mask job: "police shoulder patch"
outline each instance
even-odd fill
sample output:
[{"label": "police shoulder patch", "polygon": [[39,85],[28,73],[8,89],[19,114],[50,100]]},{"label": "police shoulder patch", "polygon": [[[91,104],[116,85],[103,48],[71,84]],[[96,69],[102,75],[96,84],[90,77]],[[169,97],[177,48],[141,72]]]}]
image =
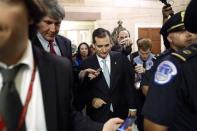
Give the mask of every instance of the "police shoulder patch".
[{"label": "police shoulder patch", "polygon": [[161,62],[157,68],[157,70],[154,77],[154,81],[158,84],[162,85],[167,83],[171,81],[170,80],[177,74],[177,69],[175,65],[170,61],[166,60],[166,61]]}]

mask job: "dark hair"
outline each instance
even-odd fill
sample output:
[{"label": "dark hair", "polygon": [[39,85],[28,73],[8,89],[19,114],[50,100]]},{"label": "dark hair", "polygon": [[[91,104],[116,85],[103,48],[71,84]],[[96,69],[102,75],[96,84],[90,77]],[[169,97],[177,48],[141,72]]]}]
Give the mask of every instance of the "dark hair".
[{"label": "dark hair", "polygon": [[60,8],[57,2],[57,0],[36,0],[36,2],[35,4],[35,0],[24,0],[25,4],[27,8],[28,13],[30,20],[34,21],[33,22],[29,27],[29,36],[30,40],[32,40],[33,41],[37,33],[37,25],[41,20],[49,11],[47,10],[53,7],[59,7],[58,9]]},{"label": "dark hair", "polygon": [[96,29],[95,29],[92,35],[93,44],[97,43],[96,42],[95,37],[102,38],[106,38],[104,37],[109,36],[111,42],[111,35],[109,31],[103,28],[98,28]]},{"label": "dark hair", "polygon": [[83,42],[79,44],[77,51],[77,56],[76,57],[80,59],[82,59],[81,56],[80,52],[80,48],[82,45],[86,45],[88,49],[88,56],[90,56],[90,46],[85,42]]},{"label": "dark hair", "polygon": [[31,25],[30,23],[29,30],[29,36],[30,40],[33,40],[35,38],[37,31],[37,25],[45,14],[46,13],[43,9],[42,11],[41,8],[32,0],[24,0],[26,7],[27,7],[28,15],[31,21],[32,19],[33,23]]},{"label": "dark hair", "polygon": [[45,14],[46,13],[43,9],[42,11],[41,8],[32,0],[24,0],[25,3],[27,7],[28,12],[30,19],[32,19],[35,25],[36,24],[39,22],[40,22],[40,21]]}]

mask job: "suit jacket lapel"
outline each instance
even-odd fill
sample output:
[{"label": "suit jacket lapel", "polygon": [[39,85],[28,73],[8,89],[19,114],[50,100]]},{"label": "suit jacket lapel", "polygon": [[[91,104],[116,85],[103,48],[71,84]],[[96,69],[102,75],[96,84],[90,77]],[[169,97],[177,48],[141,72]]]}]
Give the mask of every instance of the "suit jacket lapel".
[{"label": "suit jacket lapel", "polygon": [[45,57],[45,56],[46,53],[37,51],[36,50],[35,48],[34,51],[35,52],[37,53],[34,53],[36,63],[38,67],[40,78],[42,92],[43,100],[45,115],[47,130],[49,131],[53,131],[57,130],[57,97],[55,91],[56,93],[56,84],[54,80],[55,80],[55,64],[54,66],[51,62],[41,58]]},{"label": "suit jacket lapel", "polygon": [[93,62],[92,66],[93,64],[93,69],[97,69],[101,67],[100,66],[97,58],[95,54],[93,57],[93,59],[92,64]]},{"label": "suit jacket lapel", "polygon": [[35,38],[32,43],[34,44],[32,45],[35,45],[44,50],[44,49],[39,39],[37,38],[39,37],[35,37]]},{"label": "suit jacket lapel", "polygon": [[117,74],[116,73],[117,70],[121,70],[117,68],[117,62],[113,56],[114,55],[110,53],[111,64],[111,68],[110,79],[110,90],[114,90],[112,89],[116,86],[112,86],[115,84],[115,79]]},{"label": "suit jacket lapel", "polygon": [[63,41],[59,38],[56,37],[56,41],[60,51],[61,52],[61,56],[66,56],[66,53],[67,49],[65,45],[64,47],[64,41]]}]

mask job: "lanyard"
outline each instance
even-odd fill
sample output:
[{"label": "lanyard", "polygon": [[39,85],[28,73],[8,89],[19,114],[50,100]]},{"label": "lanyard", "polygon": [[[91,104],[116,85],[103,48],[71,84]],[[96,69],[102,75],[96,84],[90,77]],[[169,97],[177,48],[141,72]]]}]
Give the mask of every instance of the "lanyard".
[{"label": "lanyard", "polygon": [[21,112],[19,121],[16,131],[20,131],[21,127],[22,128],[25,121],[25,119],[27,111],[28,106],[31,99],[32,95],[33,84],[35,79],[36,69],[35,63],[34,61],[32,76],[31,77],[31,81],[30,82],[28,91],[26,99],[25,104],[23,107],[23,108]]}]

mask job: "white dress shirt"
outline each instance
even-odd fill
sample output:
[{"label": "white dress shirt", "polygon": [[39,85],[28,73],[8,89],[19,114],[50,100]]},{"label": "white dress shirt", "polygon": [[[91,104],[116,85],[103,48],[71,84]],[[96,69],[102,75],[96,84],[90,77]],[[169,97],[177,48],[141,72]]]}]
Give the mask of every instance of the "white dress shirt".
[{"label": "white dress shirt", "polygon": [[[40,79],[38,69],[36,66],[36,70],[35,79],[33,85],[32,95],[28,108],[25,121],[26,125],[27,131],[47,131],[45,119],[44,107],[43,103],[43,99],[42,95]],[[0,66],[4,68],[12,68],[17,65],[20,64],[25,64],[26,66],[21,67],[15,79],[15,82],[17,90],[19,93],[21,100],[22,104],[24,105],[27,95],[31,78],[32,76],[33,69],[34,59],[33,55],[31,42],[29,42],[26,50],[23,56],[16,65],[7,66],[7,65],[1,62],[0,61]],[[0,76],[0,91],[1,91],[3,79],[1,74]]]},{"label": "white dress shirt", "polygon": [[[38,40],[39,38],[41,45],[42,43],[42,47],[43,47],[45,51],[50,52],[50,48],[49,43],[46,39],[44,39],[42,35],[38,32],[37,34]],[[56,41],[54,41],[53,44],[54,49],[56,54],[60,56],[61,56],[61,53]]]},{"label": "white dress shirt", "polygon": [[[110,55],[108,54],[106,58],[105,58],[108,69],[109,71],[109,75],[111,72],[111,64]],[[97,55],[96,55],[100,66],[102,69],[103,72],[103,61],[102,63],[103,58],[102,58]]]},{"label": "white dress shirt", "polygon": [[[109,53],[106,58],[105,57],[107,68],[108,66],[109,74],[111,74],[111,61]],[[103,59],[104,58],[102,58],[97,55],[96,55],[100,66],[102,69],[102,73],[103,71],[103,61],[102,63]],[[114,112],[113,111],[113,106],[111,102],[110,107],[110,111]]]}]

